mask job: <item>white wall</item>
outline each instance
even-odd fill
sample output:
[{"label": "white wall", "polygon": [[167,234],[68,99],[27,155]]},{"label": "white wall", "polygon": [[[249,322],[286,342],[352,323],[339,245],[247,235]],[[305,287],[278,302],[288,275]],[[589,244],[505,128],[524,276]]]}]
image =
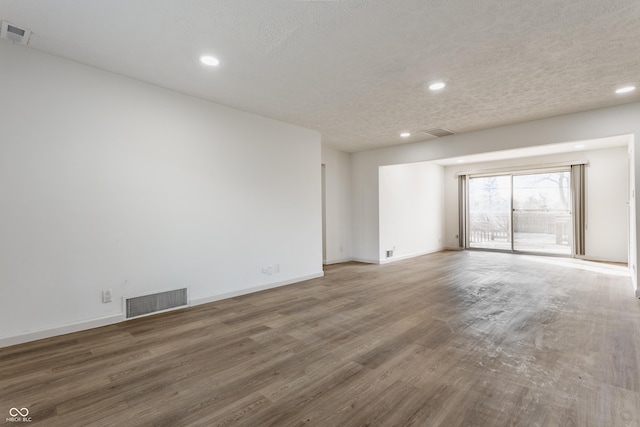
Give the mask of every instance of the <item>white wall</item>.
[{"label": "white wall", "polygon": [[586,169],[586,209],[587,227],[585,235],[585,254],[588,259],[621,262],[628,262],[628,239],[629,235],[628,202],[629,194],[628,147],[613,147],[615,148],[575,152],[479,163],[448,166],[445,170],[446,220],[445,245],[450,248],[458,248],[458,187],[457,174],[523,167],[535,168],[554,163],[584,160],[590,163]]},{"label": "white wall", "polygon": [[[422,162],[418,163],[379,167],[379,184],[380,252],[379,256],[380,262],[392,261],[437,251],[443,249],[444,225],[444,167],[435,164]],[[392,258],[386,258],[386,250],[395,250]]]},{"label": "white wall", "polygon": [[[478,153],[492,152],[509,149],[585,140],[627,134],[640,135],[640,103],[636,102],[602,109],[566,115],[463,134],[422,142],[360,152],[352,154],[353,235],[354,247],[354,258],[375,262],[380,250],[379,246],[378,187],[378,166],[442,159]],[[637,259],[635,250],[638,238],[638,215],[632,218],[636,232],[630,236],[633,255],[630,262],[634,271],[634,285],[637,285]],[[635,150],[633,162],[636,171],[640,162],[640,150]],[[632,213],[636,213],[638,200],[634,197]],[[637,187],[640,176],[634,174],[634,187]]]},{"label": "white wall", "polygon": [[586,217],[587,227],[585,235],[585,254],[588,259],[623,262],[628,262],[629,250],[629,158],[627,146],[616,149],[586,152],[589,165],[586,169]]},{"label": "white wall", "polygon": [[[199,100],[7,43],[0,43],[0,92],[4,101],[0,104],[0,288],[0,346],[57,333],[121,320],[121,296],[189,286],[191,299],[197,303],[322,275],[321,252],[320,139],[318,133]],[[113,289],[114,303],[101,304],[101,290]],[[264,275],[260,267],[279,264],[279,274]]]},{"label": "white wall", "polygon": [[351,177],[350,154],[335,149],[322,143],[322,162],[325,166],[325,196],[326,245],[325,249],[326,253],[325,263],[329,264],[347,261],[351,260],[352,247],[351,236]]}]

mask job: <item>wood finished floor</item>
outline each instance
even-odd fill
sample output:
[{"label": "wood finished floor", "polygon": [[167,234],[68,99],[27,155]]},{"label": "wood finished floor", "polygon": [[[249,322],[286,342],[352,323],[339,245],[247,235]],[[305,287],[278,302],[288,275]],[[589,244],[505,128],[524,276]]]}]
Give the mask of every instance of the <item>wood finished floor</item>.
[{"label": "wood finished floor", "polygon": [[62,426],[211,426],[215,425],[276,426],[518,426],[640,426],[640,301],[633,296],[630,279],[562,265],[539,258],[480,252],[443,252],[380,266],[351,263],[327,267],[324,278],[88,331],[0,349],[0,423],[5,421],[11,407],[28,407],[33,425]]}]

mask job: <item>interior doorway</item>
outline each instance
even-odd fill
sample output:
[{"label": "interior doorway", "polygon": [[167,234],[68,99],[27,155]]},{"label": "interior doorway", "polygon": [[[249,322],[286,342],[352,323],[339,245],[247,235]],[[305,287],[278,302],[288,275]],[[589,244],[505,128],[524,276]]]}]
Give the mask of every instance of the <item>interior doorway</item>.
[{"label": "interior doorway", "polygon": [[326,264],[327,257],[326,230],[326,165],[321,163],[321,193],[322,215],[322,259],[323,265]]}]

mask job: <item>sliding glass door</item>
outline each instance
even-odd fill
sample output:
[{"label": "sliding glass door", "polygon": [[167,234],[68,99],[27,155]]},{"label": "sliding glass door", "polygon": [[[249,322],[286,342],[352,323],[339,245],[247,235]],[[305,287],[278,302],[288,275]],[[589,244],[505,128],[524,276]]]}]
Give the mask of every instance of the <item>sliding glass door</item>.
[{"label": "sliding glass door", "polygon": [[571,213],[571,174],[569,168],[549,171],[473,177],[468,177],[467,222],[467,247],[564,255],[572,255],[573,235],[572,237],[573,223]]},{"label": "sliding glass door", "polygon": [[468,217],[469,219],[468,236],[469,247],[475,248],[512,250],[511,240],[511,176],[507,175],[497,176],[475,177],[469,179]]},{"label": "sliding glass door", "polygon": [[571,212],[570,175],[570,171],[556,171],[558,172],[540,173],[513,176],[513,249],[517,251],[538,252],[542,253],[571,255],[572,229]]}]

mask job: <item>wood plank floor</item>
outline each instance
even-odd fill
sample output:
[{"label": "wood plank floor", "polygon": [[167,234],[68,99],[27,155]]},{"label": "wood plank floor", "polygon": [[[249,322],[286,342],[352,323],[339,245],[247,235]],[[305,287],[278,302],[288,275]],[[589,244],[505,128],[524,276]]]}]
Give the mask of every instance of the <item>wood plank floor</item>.
[{"label": "wood plank floor", "polygon": [[634,298],[629,278],[584,269],[585,264],[506,254],[471,252],[443,252],[380,266],[349,263],[327,267],[324,278],[156,316],[26,344],[0,349],[0,423],[13,407],[30,409],[31,425],[64,426],[210,426],[214,425],[277,426],[572,426],[640,426],[640,300]]}]

